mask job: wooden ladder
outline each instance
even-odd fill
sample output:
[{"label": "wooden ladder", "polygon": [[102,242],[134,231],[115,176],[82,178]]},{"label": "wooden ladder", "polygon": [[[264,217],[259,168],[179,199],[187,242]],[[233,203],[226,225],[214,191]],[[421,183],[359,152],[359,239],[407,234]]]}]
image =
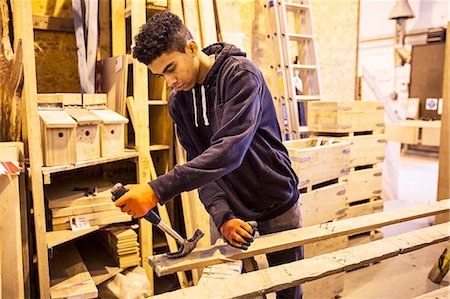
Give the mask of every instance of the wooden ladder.
[{"label": "wooden ladder", "polygon": [[300,0],[296,2],[281,0],[270,0],[268,7],[270,18],[271,26],[274,30],[273,36],[276,49],[275,53],[277,64],[276,70],[280,85],[279,90],[280,91],[279,100],[276,104],[281,116],[280,122],[285,133],[283,137],[286,140],[293,139],[297,139],[301,137],[301,133],[307,131],[306,125],[305,108],[305,101],[320,100],[320,88],[319,69],[317,62],[314,41],[314,37],[311,7],[310,1],[306,0]]}]

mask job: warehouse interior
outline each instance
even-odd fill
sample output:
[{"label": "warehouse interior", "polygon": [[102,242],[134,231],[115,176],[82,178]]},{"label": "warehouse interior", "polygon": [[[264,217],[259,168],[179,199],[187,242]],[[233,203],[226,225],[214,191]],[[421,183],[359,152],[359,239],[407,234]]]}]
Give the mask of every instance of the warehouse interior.
[{"label": "warehouse interior", "polygon": [[[444,0],[10,0],[1,0],[2,37],[0,60],[0,298],[318,298],[450,298],[450,139],[449,102],[450,51],[448,36],[450,2]],[[143,25],[166,14],[180,20],[192,35],[183,51],[175,50],[166,52],[193,60],[186,73],[201,73],[206,64],[209,78],[219,54],[210,55],[211,65],[199,59],[209,45],[232,44],[246,55],[231,58],[247,67],[231,75],[218,71],[224,79],[213,90],[198,80],[188,89],[166,72],[173,63],[158,67],[159,59],[166,59],[163,52],[145,64],[136,53],[146,45],[136,37],[157,27]],[[257,208],[284,191],[299,195],[298,203],[288,208],[301,218],[301,226],[265,231],[267,223],[288,213],[287,208],[275,215],[277,204],[269,205],[263,218]],[[280,152],[288,158],[282,162],[296,186],[281,185],[267,172]],[[148,187],[157,199],[150,207],[145,193],[140,193],[135,201],[148,208],[139,217],[128,206],[116,202]],[[212,163],[195,172],[195,161],[205,160],[213,147],[228,155],[212,157],[220,167],[230,169],[211,179]],[[223,196],[231,216],[217,224],[210,199]],[[304,257],[272,265],[272,253],[297,249],[301,245]],[[247,145],[233,120],[239,116],[257,126]],[[250,236],[242,242],[228,238],[226,227],[235,219]],[[259,108],[255,116],[236,108],[246,91],[254,92],[251,105]],[[251,160],[260,137],[272,154],[260,160],[263,166]],[[270,119],[275,140],[269,140],[259,119]],[[249,73],[259,78],[257,89],[244,77],[231,77]],[[194,147],[196,132],[213,132]],[[223,160],[236,152],[242,158],[236,165]],[[302,296],[281,297],[300,285]],[[193,119],[191,130],[179,118],[183,113]],[[250,194],[254,206],[248,207],[241,194]],[[223,111],[234,114],[230,120],[218,115]],[[181,101],[189,94],[189,112]],[[170,195],[167,201],[162,199],[163,186]],[[151,52],[160,45],[154,43],[144,50]],[[165,30],[158,38],[169,39]],[[240,214],[241,206],[251,212]],[[245,176],[239,169],[250,168]],[[231,201],[237,193],[238,205]]]}]

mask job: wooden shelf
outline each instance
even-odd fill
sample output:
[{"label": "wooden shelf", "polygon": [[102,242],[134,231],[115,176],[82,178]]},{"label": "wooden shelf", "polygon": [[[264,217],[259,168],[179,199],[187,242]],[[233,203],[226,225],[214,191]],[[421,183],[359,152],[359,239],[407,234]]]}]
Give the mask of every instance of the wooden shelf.
[{"label": "wooden shelf", "polygon": [[150,151],[156,151],[169,150],[170,148],[170,146],[169,145],[159,144],[153,144],[155,145],[150,145]]},{"label": "wooden shelf", "polygon": [[167,105],[168,101],[164,100],[148,100],[148,104],[151,105]]},{"label": "wooden shelf", "polygon": [[75,239],[86,235],[98,230],[100,226],[94,226],[92,227],[77,231],[66,230],[56,231],[51,231],[46,233],[47,245],[48,248],[52,248],[56,246]]},{"label": "wooden shelf", "polygon": [[48,175],[54,173],[63,172],[85,167],[93,166],[106,163],[123,160],[138,157],[138,152],[134,150],[127,149],[123,155],[108,157],[103,157],[98,159],[79,162],[74,164],[62,165],[46,167],[42,167],[42,175]]},{"label": "wooden shelf", "polygon": [[117,274],[123,271],[125,269],[120,268],[110,255],[106,251],[94,236],[93,236],[77,241],[76,245],[83,260],[95,284],[98,285],[113,277]]}]

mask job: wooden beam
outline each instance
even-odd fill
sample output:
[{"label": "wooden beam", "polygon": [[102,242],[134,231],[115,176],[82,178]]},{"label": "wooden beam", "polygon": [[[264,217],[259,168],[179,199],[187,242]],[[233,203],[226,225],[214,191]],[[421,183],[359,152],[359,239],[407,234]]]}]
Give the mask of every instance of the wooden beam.
[{"label": "wooden beam", "polygon": [[110,7],[111,1],[109,0],[99,0],[99,37],[98,44],[99,42],[98,48],[99,46],[98,60],[105,59],[111,56],[111,5]]},{"label": "wooden beam", "polygon": [[33,29],[44,30],[56,31],[65,32],[74,32],[74,22],[73,18],[69,18],[49,16],[33,15]]},{"label": "wooden beam", "polygon": [[449,298],[450,290],[450,286],[443,286],[445,287],[441,287],[435,290],[419,296],[417,297],[414,298],[416,299],[437,299],[442,298],[440,299]]},{"label": "wooden beam", "polygon": [[[111,22],[112,28],[111,27],[112,44],[112,56],[122,55],[126,54],[126,33],[125,10],[125,0],[111,0]],[[145,8],[144,13],[145,15]],[[131,35],[134,36],[134,34]]]},{"label": "wooden beam", "polygon": [[213,0],[197,0],[198,2],[199,17],[201,26],[203,46],[205,47],[216,42],[217,42],[217,36],[215,20],[215,13],[213,4]]},{"label": "wooden beam", "polygon": [[[449,136],[450,132],[450,77],[450,42],[447,42],[445,51],[444,79],[443,80],[443,111],[441,119],[441,126],[439,156],[438,192],[437,195],[437,199],[440,200],[450,197],[450,140]],[[448,213],[438,217],[436,217],[436,223],[447,222],[450,216]],[[447,29],[447,41],[450,39],[450,33]],[[448,25],[450,25],[449,21]]]},{"label": "wooden beam", "polygon": [[74,19],[74,24],[76,40],[77,48],[78,65],[78,69],[80,80],[80,87],[81,93],[94,93],[88,87],[89,85],[86,60],[86,50],[85,37],[83,17],[83,12],[82,7],[81,0],[73,0],[72,3]]},{"label": "wooden beam", "polygon": [[[199,228],[204,234],[203,238],[198,241],[196,248],[208,248],[211,244],[210,224],[209,221],[210,217],[203,204],[201,203],[197,189],[186,192],[180,193],[183,210],[183,217],[184,215],[186,233],[188,238],[194,235],[195,231]],[[177,135],[175,148],[176,152],[177,164],[181,165],[186,163],[186,151],[182,147]],[[192,270],[193,283],[196,285],[202,273],[198,270]]]},{"label": "wooden beam", "polygon": [[[148,88],[148,71],[145,65],[136,61],[133,64],[133,92],[136,121],[137,125],[134,127],[136,135],[136,148],[139,153],[139,158],[137,168],[138,174],[137,179],[138,183],[146,183],[150,181],[151,177],[150,169],[151,161],[149,145],[150,145],[149,125]],[[142,265],[145,269],[153,292],[154,286],[153,272],[145,260],[145,258],[153,254],[153,231],[152,224],[145,220],[140,220],[139,232],[141,249]],[[139,33],[140,28],[146,21],[146,0],[135,0],[131,2],[131,35],[134,36]],[[125,31],[121,32],[122,28],[117,29],[113,19],[113,55],[125,54],[124,52],[118,53],[116,52],[125,51]],[[117,18],[118,12],[122,18],[117,19],[118,23],[123,21],[123,31],[125,28],[125,19],[124,15],[125,5],[125,1],[114,0],[112,3],[113,11],[113,17]],[[123,40],[118,40],[123,32]],[[121,45],[114,44],[114,39]],[[114,36],[117,32],[120,36]]]},{"label": "wooden beam", "polygon": [[162,298],[166,299],[177,298],[212,298],[216,299],[233,298],[251,298],[255,296],[285,289],[296,285],[341,272],[347,271],[392,257],[403,254],[434,244],[445,241],[449,239],[450,222],[429,227],[396,236],[341,250],[307,259],[244,274],[222,281],[210,283],[159,295],[154,297],[155,299]]},{"label": "wooden beam", "polygon": [[170,274],[175,272],[198,268],[233,260],[249,258],[256,255],[269,253],[278,251],[339,236],[353,234],[361,233],[384,226],[439,214],[450,210],[450,200],[445,200],[427,205],[415,206],[396,210],[377,213],[323,224],[285,231],[263,236],[256,238],[248,250],[244,251],[232,247],[227,245],[218,246],[214,246],[200,250],[195,250],[186,257],[177,259],[170,259],[163,255],[151,256],[148,260],[158,276]]},{"label": "wooden beam", "polygon": [[33,31],[31,1],[13,0],[12,5],[14,33],[16,42],[22,38],[23,54],[24,78],[24,93],[26,116],[27,132],[22,135],[27,137],[23,141],[28,143],[28,148],[30,167],[31,185],[33,201],[34,220],[36,239],[36,248],[38,267],[40,298],[50,298],[50,287],[49,270],[46,237],[46,228],[44,199],[43,186],[43,179],[41,169],[43,162],[40,133],[35,130],[40,127],[40,121],[38,116],[36,99],[37,95],[36,68],[34,50],[34,36]]},{"label": "wooden beam", "polygon": [[89,0],[88,3],[89,10],[86,14],[87,26],[87,44],[86,51],[87,81],[88,85],[87,89],[87,93],[95,93],[96,67],[98,44],[98,0]]}]

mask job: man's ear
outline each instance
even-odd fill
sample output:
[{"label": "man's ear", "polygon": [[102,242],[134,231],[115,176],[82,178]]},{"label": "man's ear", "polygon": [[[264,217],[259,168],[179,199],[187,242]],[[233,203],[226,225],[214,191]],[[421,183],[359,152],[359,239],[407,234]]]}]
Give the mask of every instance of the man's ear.
[{"label": "man's ear", "polygon": [[198,47],[197,43],[193,40],[192,39],[186,42],[185,49],[186,53],[190,54],[194,56],[196,56],[198,51]]}]

